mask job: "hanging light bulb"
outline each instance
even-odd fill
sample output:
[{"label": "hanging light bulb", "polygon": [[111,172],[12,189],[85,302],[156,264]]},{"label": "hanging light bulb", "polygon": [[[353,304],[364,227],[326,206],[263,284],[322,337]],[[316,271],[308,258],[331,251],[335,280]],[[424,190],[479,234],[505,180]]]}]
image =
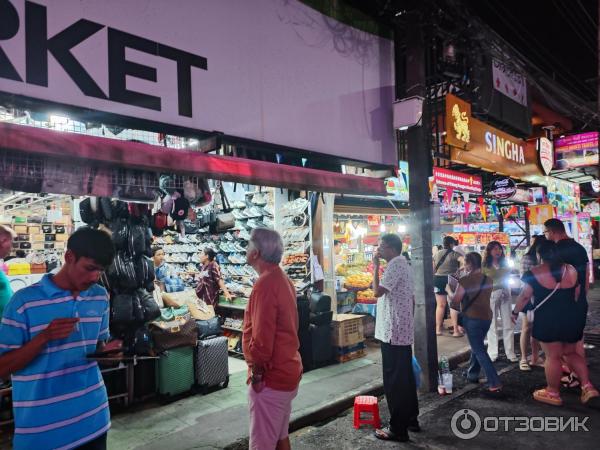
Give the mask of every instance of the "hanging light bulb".
[{"label": "hanging light bulb", "polygon": [[384,233],[386,231],[386,227],[384,223],[382,222],[379,229],[380,231],[380,232]]},{"label": "hanging light bulb", "polygon": [[407,229],[406,225],[402,224],[399,224],[398,229],[398,233],[405,233]]}]

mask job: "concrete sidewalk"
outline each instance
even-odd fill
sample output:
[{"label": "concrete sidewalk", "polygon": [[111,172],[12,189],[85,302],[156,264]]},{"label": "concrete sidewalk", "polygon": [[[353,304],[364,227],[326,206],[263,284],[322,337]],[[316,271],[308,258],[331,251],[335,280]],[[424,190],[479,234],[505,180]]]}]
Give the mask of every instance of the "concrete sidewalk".
[{"label": "concrete sidewalk", "polygon": [[[168,448],[174,450],[209,448],[213,449],[224,448],[247,448],[248,426],[247,399],[247,388],[245,384],[245,372],[231,375],[229,388],[203,396],[198,395],[185,398],[167,405],[155,403],[146,404],[112,416],[112,426],[109,436],[109,449],[120,450],[142,449],[147,450]],[[352,406],[354,397],[358,395],[381,395],[383,391],[379,345],[369,340],[367,356],[344,364],[337,364],[308,372],[303,377],[298,395],[293,404],[291,430],[297,430],[336,415]],[[466,340],[442,336],[440,340],[440,352],[449,355],[460,355],[468,351]]]}]

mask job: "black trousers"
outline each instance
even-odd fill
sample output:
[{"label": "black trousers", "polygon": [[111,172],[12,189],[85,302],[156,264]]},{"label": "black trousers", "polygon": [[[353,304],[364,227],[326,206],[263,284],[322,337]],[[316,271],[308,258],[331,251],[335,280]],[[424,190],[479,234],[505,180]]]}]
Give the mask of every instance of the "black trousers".
[{"label": "black trousers", "polygon": [[107,450],[107,433],[104,434],[93,440],[88,442],[77,448],[77,450]]},{"label": "black trousers", "polygon": [[406,346],[398,346],[385,343],[381,343],[384,390],[390,414],[390,429],[394,434],[402,435],[407,433],[407,427],[418,423],[417,417],[419,413],[416,383],[412,366],[412,349],[410,345]]}]

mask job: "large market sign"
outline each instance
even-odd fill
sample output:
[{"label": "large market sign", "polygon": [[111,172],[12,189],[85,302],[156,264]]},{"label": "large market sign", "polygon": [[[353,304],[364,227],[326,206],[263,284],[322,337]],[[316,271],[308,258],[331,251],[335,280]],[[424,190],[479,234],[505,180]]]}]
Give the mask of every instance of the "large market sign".
[{"label": "large market sign", "polygon": [[471,106],[472,105],[449,93],[446,97],[446,143],[451,146],[451,160],[490,171],[504,174],[520,178],[525,178],[541,174],[538,164],[535,146],[527,145],[526,141],[510,135],[487,124],[473,117],[471,113]]},{"label": "large market sign", "polygon": [[[211,1],[131,0],[0,0],[0,92],[64,106],[71,106],[145,120],[157,129],[165,124],[287,146],[350,159],[389,165],[397,164],[394,136],[391,132],[393,92],[393,41],[352,28],[327,17],[296,0]],[[349,48],[340,49],[338,36],[345,36],[360,47],[360,55]]]}]

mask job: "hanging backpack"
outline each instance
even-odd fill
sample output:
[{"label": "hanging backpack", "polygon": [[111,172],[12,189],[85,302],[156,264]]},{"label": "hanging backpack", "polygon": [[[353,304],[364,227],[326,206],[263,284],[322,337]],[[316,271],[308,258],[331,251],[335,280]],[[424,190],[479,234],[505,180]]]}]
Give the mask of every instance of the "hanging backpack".
[{"label": "hanging backpack", "polygon": [[171,217],[176,221],[182,221],[187,218],[190,206],[190,202],[184,197],[180,197],[175,200],[173,210],[171,213]]}]

